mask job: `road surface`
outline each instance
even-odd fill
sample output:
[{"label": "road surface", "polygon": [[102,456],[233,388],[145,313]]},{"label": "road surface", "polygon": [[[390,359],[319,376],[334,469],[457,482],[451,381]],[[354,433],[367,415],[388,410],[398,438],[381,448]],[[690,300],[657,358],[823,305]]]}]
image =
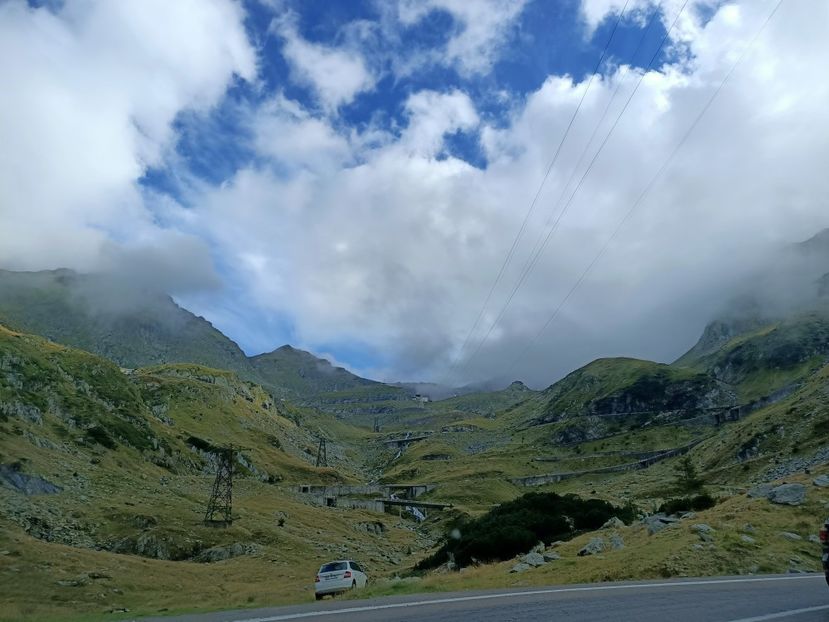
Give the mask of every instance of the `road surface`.
[{"label": "road surface", "polygon": [[551,620],[613,622],[632,620],[639,622],[760,622],[779,620],[786,622],[829,622],[829,590],[821,574],[803,575],[749,576],[740,577],[595,584],[534,588],[389,597],[370,600],[330,600],[298,606],[143,619],[161,622],[278,622],[295,620],[307,622],[412,622],[416,621],[445,622],[460,620],[479,622],[523,622]]}]

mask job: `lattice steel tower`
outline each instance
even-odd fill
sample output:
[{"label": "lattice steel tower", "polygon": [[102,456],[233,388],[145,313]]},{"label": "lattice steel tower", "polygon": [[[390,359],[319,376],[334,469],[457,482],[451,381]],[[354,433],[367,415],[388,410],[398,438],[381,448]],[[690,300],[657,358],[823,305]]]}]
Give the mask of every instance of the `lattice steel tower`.
[{"label": "lattice steel tower", "polygon": [[232,501],[233,467],[236,448],[230,447],[215,448],[214,452],[217,458],[217,471],[204,519],[205,525],[218,526],[228,526],[232,524]]},{"label": "lattice steel tower", "polygon": [[328,467],[327,455],[326,442],[325,438],[320,438],[317,457],[316,462],[316,467]]}]

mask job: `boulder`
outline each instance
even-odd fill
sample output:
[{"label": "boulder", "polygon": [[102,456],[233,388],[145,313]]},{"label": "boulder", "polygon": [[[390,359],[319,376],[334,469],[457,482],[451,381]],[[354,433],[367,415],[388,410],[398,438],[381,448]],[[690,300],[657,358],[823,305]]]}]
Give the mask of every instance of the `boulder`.
[{"label": "boulder", "polygon": [[516,564],[510,569],[509,573],[520,573],[528,570],[532,567],[525,563],[521,562]]},{"label": "boulder", "polygon": [[792,541],[801,541],[802,537],[796,533],[788,532],[783,531],[785,532],[780,532],[780,536],[787,540]]},{"label": "boulder", "polygon": [[619,519],[619,518],[614,516],[607,521],[602,525],[601,529],[617,529],[622,528],[625,526],[624,522]]},{"label": "boulder", "polygon": [[665,515],[657,514],[645,518],[642,522],[647,527],[649,535],[654,535],[670,525],[677,522],[678,519],[674,519]]},{"label": "boulder", "polygon": [[586,556],[591,555],[598,554],[604,551],[606,547],[605,539],[597,537],[592,539],[578,552],[578,556]]},{"label": "boulder", "polygon": [[715,529],[706,524],[700,524],[696,524],[691,527],[691,530],[698,535],[701,540],[705,542],[713,542],[713,535],[716,531]]},{"label": "boulder", "polygon": [[806,498],[806,487],[801,484],[794,483],[792,484],[783,484],[772,489],[768,497],[772,503],[785,505],[798,506],[804,503]]},{"label": "boulder", "polygon": [[750,498],[768,498],[775,487],[771,484],[767,483],[763,483],[750,489],[747,494]]},{"label": "boulder", "polygon": [[617,534],[613,534],[610,538],[610,544],[611,548],[615,550],[619,550],[624,548],[624,541],[621,535]]},{"label": "boulder", "polygon": [[813,481],[813,485],[820,487],[829,487],[829,475],[825,474],[817,477]]},{"label": "boulder", "polygon": [[752,537],[748,535],[742,533],[741,538],[741,539],[744,543],[749,544],[755,544],[756,540]]},{"label": "boulder", "polygon": [[543,557],[546,562],[549,562],[561,559],[561,555],[556,552],[552,551],[548,551],[548,552],[543,553]]},{"label": "boulder", "polygon": [[533,551],[522,557],[522,561],[532,567],[537,567],[545,564],[546,562],[543,555],[540,553]]}]

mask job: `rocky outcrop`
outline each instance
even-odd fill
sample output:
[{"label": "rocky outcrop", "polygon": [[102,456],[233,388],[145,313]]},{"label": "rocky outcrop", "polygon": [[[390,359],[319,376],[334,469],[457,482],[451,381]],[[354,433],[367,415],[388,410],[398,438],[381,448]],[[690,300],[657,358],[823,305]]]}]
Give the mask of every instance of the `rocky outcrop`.
[{"label": "rocky outcrop", "polygon": [[37,475],[30,475],[22,472],[19,464],[0,464],[0,482],[12,489],[27,496],[36,495],[48,495],[60,493],[62,488]]},{"label": "rocky outcrop", "polygon": [[226,546],[217,546],[206,549],[196,556],[195,561],[206,563],[212,563],[222,561],[236,557],[251,555],[256,555],[262,551],[262,547],[254,543],[236,543]]}]

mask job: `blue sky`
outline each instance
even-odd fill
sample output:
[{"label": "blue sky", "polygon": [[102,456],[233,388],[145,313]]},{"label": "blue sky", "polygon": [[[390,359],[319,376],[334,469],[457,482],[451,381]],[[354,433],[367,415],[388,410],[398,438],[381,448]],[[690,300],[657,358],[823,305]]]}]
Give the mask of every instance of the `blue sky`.
[{"label": "blue sky", "polygon": [[[514,23],[506,30],[502,51],[487,74],[464,75],[453,68],[428,64],[403,77],[395,75],[392,60],[412,50],[432,50],[444,46],[460,26],[447,10],[433,9],[423,20],[395,32],[396,41],[379,35],[379,44],[388,48],[375,60],[381,77],[372,90],[356,94],[354,100],[339,108],[335,125],[345,128],[358,128],[377,123],[389,132],[406,125],[403,117],[405,100],[413,93],[425,89],[443,91],[460,88],[476,101],[478,112],[496,125],[506,123],[514,104],[536,90],[551,75],[568,75],[581,82],[591,75],[617,22],[618,14],[609,14],[593,31],[587,26],[578,0],[549,3],[536,0],[526,4]],[[316,105],[311,88],[292,80],[290,64],[282,54],[283,39],[271,29],[272,23],[286,13],[294,14],[298,35],[307,41],[333,47],[343,42],[343,31],[361,20],[376,24],[382,17],[378,1],[324,2],[281,2],[277,8],[257,0],[247,0],[245,28],[259,55],[258,83],[238,81],[229,89],[225,100],[206,119],[184,115],[178,123],[181,132],[176,148],[195,174],[212,183],[221,183],[256,157],[254,152],[247,148],[237,109],[239,105],[255,106],[278,92],[312,110]],[[665,33],[665,26],[657,19],[648,30],[646,20],[661,12],[657,5],[631,10],[618,25],[600,72],[620,63],[646,68]],[[447,137],[446,152],[482,168],[487,165],[474,132],[459,132]],[[176,190],[163,167],[148,170],[142,183],[153,189],[168,192]],[[657,65],[669,55],[667,50],[659,54]]]},{"label": "blue sky", "polygon": [[[171,292],[182,305],[203,316],[253,355],[291,342],[373,378],[461,383],[496,377],[543,386],[595,357],[623,355],[670,361],[687,349],[740,283],[779,248],[829,225],[818,197],[829,195],[823,164],[829,157],[825,72],[829,6],[786,2],[763,29],[777,0],[385,0],[332,2],[277,0],[67,0],[56,2],[0,2],[0,136],[0,267],[17,270],[67,268],[118,273],[125,279]],[[702,109],[705,115],[675,157],[671,155]],[[623,9],[624,13],[597,74],[592,73]]]}]

